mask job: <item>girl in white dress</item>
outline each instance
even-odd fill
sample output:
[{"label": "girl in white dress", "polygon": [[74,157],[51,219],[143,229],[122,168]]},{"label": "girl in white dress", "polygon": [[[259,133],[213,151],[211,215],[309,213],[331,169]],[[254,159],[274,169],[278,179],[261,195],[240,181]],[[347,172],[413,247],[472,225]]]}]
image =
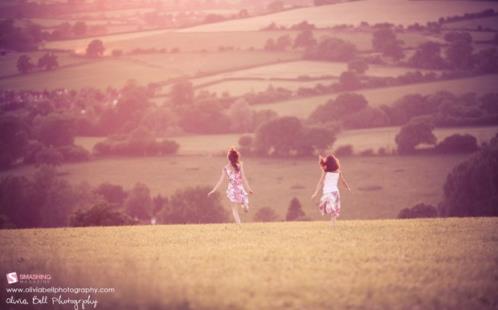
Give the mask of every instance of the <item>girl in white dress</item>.
[{"label": "girl in white dress", "polygon": [[340,171],[340,166],[339,161],[333,154],[326,157],[319,156],[319,163],[322,169],[322,174],[311,198],[314,199],[318,194],[321,187],[322,189],[322,196],[319,204],[319,208],[322,215],[330,214],[331,218],[331,224],[335,226],[336,219],[340,214],[341,205],[340,200],[340,195],[338,186],[340,179],[350,193],[351,190],[343,175]]},{"label": "girl in white dress", "polygon": [[249,206],[248,194],[244,187],[244,183],[248,191],[252,194],[253,192],[246,179],[242,163],[239,160],[240,154],[234,148],[230,148],[227,155],[229,163],[222,169],[220,178],[215,186],[208,194],[208,196],[212,195],[218,188],[224,180],[225,176],[228,178],[228,186],[226,192],[227,197],[232,203],[232,211],[234,219],[237,224],[241,223],[237,207],[241,206],[245,212],[248,212]]}]

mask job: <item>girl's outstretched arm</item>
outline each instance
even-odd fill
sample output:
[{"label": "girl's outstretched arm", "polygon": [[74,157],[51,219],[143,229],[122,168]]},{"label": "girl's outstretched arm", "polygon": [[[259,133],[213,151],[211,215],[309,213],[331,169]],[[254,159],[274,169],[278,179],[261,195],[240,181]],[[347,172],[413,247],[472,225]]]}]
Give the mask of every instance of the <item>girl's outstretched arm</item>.
[{"label": "girl's outstretched arm", "polygon": [[351,189],[346,180],[342,172],[341,171],[340,176],[342,182],[345,186],[350,193],[351,191]]},{"label": "girl's outstretched arm", "polygon": [[242,164],[240,164],[241,174],[243,181],[244,182],[247,189],[248,189],[249,193],[253,193],[253,191],[248,183],[247,179],[245,175],[244,169]]},{"label": "girl's outstretched arm", "polygon": [[311,197],[311,199],[314,199],[318,194],[322,186],[324,180],[325,174],[325,173],[323,170],[319,180],[317,184],[314,192]]},{"label": "girl's outstretched arm", "polygon": [[208,196],[212,195],[216,191],[223,181],[225,177],[225,174],[223,169],[222,169],[220,177],[218,181],[214,187],[208,194]]}]

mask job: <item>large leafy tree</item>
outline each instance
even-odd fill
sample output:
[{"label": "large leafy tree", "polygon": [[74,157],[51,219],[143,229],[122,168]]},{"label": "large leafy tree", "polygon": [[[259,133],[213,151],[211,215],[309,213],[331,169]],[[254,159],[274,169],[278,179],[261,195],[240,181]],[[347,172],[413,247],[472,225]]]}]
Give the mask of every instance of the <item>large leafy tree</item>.
[{"label": "large leafy tree", "polygon": [[428,144],[436,144],[436,138],[433,133],[434,125],[432,119],[428,117],[417,117],[412,119],[408,123],[401,127],[400,132],[396,135],[395,140],[398,150],[399,154],[409,154],[414,152],[416,146],[423,143]]},{"label": "large leafy tree", "polygon": [[447,177],[444,187],[444,199],[440,206],[440,213],[444,216],[498,216],[498,135],[496,135],[487,146],[484,146],[479,153],[455,167]]}]

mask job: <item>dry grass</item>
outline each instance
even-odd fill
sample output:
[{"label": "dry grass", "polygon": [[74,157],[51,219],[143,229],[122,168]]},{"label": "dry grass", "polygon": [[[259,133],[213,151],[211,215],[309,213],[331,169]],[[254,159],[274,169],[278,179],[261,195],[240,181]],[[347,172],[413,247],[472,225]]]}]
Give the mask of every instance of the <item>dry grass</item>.
[{"label": "dry grass", "polygon": [[[101,309],[344,309],[497,309],[498,271],[498,220],[494,218],[465,218],[457,219],[369,221],[340,221],[333,231],[325,222],[253,224],[237,227],[232,224],[218,225],[152,226],[93,228],[9,230],[0,231],[0,263],[3,272],[19,272],[50,273],[53,278],[48,286],[61,287],[110,287],[116,289],[116,293],[93,295]],[[86,294],[62,294],[63,298],[86,298]]]}]

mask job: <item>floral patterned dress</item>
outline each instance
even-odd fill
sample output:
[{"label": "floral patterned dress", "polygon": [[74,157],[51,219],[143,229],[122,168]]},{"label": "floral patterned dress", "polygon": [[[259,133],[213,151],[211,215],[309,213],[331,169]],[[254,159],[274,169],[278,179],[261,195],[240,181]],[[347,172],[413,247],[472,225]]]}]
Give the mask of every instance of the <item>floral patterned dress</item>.
[{"label": "floral patterned dress", "polygon": [[228,187],[226,191],[227,196],[229,200],[233,203],[244,205],[245,208],[248,208],[249,202],[248,195],[243,186],[242,180],[242,176],[241,171],[235,171],[234,169],[230,169],[226,166],[224,169],[227,175],[228,179]]}]

